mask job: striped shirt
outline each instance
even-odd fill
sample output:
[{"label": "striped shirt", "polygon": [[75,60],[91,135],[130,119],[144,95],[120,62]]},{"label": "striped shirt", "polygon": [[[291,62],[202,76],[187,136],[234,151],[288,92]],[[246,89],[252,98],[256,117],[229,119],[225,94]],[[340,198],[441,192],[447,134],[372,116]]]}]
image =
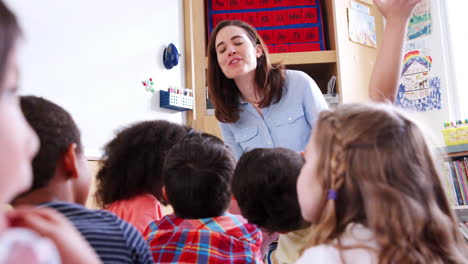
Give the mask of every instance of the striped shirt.
[{"label": "striped shirt", "polygon": [[48,202],[40,205],[52,208],[58,211],[68,218],[81,233],[94,249],[100,258],[104,263],[153,263],[151,255],[148,246],[139,232],[133,226],[117,217],[112,213],[102,210],[90,210],[80,205],[66,202]]},{"label": "striped shirt", "polygon": [[199,219],[185,219],[177,217],[175,214],[168,215],[157,221],[151,222],[145,230],[145,238],[149,243],[151,252],[155,263],[231,263],[235,264],[254,263],[262,263],[260,250],[262,239],[261,231],[254,225],[249,224],[242,218],[238,216],[227,213],[219,217]]}]

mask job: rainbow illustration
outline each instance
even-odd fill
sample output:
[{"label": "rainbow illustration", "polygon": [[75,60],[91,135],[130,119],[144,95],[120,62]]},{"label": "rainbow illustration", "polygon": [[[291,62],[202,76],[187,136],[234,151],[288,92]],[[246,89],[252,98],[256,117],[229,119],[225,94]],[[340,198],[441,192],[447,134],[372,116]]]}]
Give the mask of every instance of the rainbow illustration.
[{"label": "rainbow illustration", "polygon": [[432,63],[432,57],[430,56],[421,56],[421,52],[419,50],[415,50],[409,52],[405,54],[403,62],[402,72],[401,75],[403,76],[404,74],[412,64],[412,63],[417,62],[424,66],[429,70],[431,69]]}]

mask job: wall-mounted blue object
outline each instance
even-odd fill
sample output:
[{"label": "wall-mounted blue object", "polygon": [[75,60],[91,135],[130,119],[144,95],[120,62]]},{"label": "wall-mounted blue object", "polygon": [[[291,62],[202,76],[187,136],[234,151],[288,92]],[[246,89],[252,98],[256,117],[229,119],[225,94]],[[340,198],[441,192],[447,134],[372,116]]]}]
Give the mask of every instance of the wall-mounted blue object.
[{"label": "wall-mounted blue object", "polygon": [[171,43],[167,48],[165,48],[163,55],[163,63],[166,69],[171,69],[178,64],[180,56],[180,55],[175,45]]}]

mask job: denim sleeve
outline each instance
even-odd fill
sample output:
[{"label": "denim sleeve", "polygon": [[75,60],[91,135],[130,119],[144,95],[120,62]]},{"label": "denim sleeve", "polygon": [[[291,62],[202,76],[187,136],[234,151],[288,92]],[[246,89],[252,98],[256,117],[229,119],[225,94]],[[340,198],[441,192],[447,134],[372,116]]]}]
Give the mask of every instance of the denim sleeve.
[{"label": "denim sleeve", "polygon": [[315,125],[315,123],[318,118],[319,113],[323,110],[328,109],[328,105],[321,91],[313,79],[307,76],[307,87],[310,89],[305,89],[303,99],[303,104],[305,116],[307,121],[312,129]]},{"label": "denim sleeve", "polygon": [[236,159],[237,161],[243,153],[244,152],[242,148],[239,143],[236,142],[235,139],[234,135],[229,127],[229,124],[228,124],[220,122],[219,123],[222,133],[225,144],[229,146],[233,152]]}]

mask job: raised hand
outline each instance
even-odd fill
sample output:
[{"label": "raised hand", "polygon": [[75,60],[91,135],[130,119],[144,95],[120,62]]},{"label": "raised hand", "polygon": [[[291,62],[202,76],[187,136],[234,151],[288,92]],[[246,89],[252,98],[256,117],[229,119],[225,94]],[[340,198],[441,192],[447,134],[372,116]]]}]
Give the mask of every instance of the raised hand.
[{"label": "raised hand", "polygon": [[377,7],[381,13],[389,22],[394,20],[398,21],[402,21],[406,22],[409,18],[414,8],[421,0],[374,0],[374,3]]}]

